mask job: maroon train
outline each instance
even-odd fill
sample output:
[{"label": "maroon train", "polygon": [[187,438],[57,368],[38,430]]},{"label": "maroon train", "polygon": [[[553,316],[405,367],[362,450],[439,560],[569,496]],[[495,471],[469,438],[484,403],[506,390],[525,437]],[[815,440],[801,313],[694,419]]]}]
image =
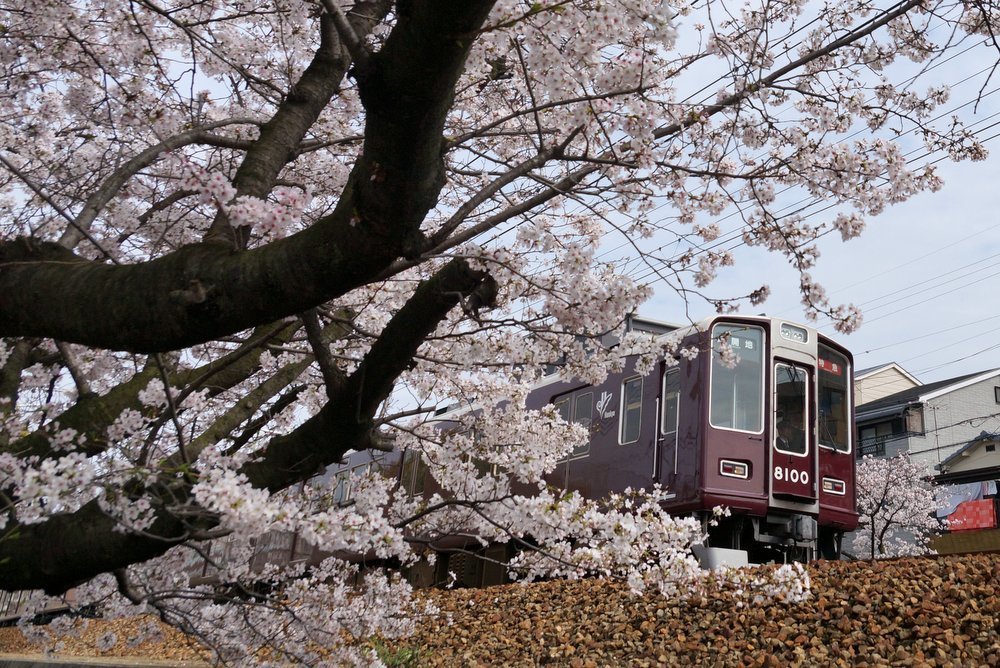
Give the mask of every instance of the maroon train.
[{"label": "maroon train", "polygon": [[[635,373],[633,359],[598,387],[552,375],[531,393],[528,401],[531,409],[554,403],[565,419],[588,425],[592,438],[557,467],[547,481],[557,487],[577,490],[589,498],[600,498],[612,491],[643,488],[659,481],[670,493],[665,507],[676,515],[694,515],[704,521],[712,554],[741,554],[751,562],[839,558],[843,535],[857,526],[852,381],[853,359],[848,351],[814,329],[770,317],[720,316],[679,332],[683,345],[702,351],[693,359],[660,362],[646,376]],[[397,476],[413,494],[431,493],[435,485],[418,459],[409,452],[400,465],[390,457],[357,453],[334,473],[337,499],[348,500],[350,475],[372,465]],[[439,561],[438,572],[464,570],[467,585],[496,581],[496,568],[489,566],[507,548],[494,548],[479,565],[469,565],[467,554],[449,565],[446,553]],[[677,328],[650,320],[631,319],[630,328],[657,336]],[[712,508],[727,506],[732,514],[711,527]],[[438,419],[449,420],[446,411]]]}]

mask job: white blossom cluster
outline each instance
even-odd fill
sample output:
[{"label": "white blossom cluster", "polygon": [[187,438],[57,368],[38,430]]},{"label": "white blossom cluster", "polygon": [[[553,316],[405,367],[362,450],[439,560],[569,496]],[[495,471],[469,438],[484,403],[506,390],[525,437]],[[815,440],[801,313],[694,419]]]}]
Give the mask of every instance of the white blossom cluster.
[{"label": "white blossom cluster", "polygon": [[188,162],[184,164],[180,185],[181,189],[197,193],[202,204],[212,205],[228,217],[230,224],[235,227],[254,227],[263,235],[276,238],[284,237],[301,219],[311,199],[309,186],[302,189],[283,187],[275,188],[272,194],[273,201],[247,196],[238,196],[236,189],[222,172],[209,172],[199,165]]}]

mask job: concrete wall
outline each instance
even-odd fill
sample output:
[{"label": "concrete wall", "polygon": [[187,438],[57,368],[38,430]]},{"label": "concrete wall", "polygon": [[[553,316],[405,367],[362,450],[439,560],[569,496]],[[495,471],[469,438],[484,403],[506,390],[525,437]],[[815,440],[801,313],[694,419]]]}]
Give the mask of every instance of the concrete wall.
[{"label": "concrete wall", "polygon": [[908,450],[912,458],[935,466],[983,432],[1000,432],[1000,406],[997,402],[994,388],[1000,385],[1000,373],[994,376],[974,384],[926,401],[923,408],[924,434],[888,442],[885,455],[891,457],[901,450]]}]

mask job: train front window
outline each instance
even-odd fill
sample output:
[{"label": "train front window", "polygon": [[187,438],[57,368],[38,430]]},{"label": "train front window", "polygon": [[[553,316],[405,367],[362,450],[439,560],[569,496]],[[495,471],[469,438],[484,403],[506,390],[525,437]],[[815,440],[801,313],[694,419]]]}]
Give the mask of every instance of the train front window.
[{"label": "train front window", "polygon": [[716,325],[712,333],[711,390],[710,423],[713,427],[758,433],[763,430],[763,331],[759,328],[740,325]]},{"label": "train front window", "polygon": [[807,427],[808,423],[807,398],[808,374],[805,369],[778,362],[775,366],[775,418],[774,443],[775,449],[781,452],[803,456],[807,451]]},{"label": "train front window", "polygon": [[844,452],[849,452],[851,439],[849,393],[850,368],[846,357],[821,343],[819,347],[818,380],[818,435],[820,444]]}]

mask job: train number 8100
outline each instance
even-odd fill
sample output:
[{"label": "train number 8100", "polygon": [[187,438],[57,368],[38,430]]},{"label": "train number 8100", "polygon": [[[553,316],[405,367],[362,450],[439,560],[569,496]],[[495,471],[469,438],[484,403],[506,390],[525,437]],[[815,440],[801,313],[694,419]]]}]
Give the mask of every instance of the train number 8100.
[{"label": "train number 8100", "polygon": [[808,472],[781,466],[774,466],[774,479],[780,481],[788,481],[792,483],[803,484],[808,484],[809,480],[809,476]]}]

